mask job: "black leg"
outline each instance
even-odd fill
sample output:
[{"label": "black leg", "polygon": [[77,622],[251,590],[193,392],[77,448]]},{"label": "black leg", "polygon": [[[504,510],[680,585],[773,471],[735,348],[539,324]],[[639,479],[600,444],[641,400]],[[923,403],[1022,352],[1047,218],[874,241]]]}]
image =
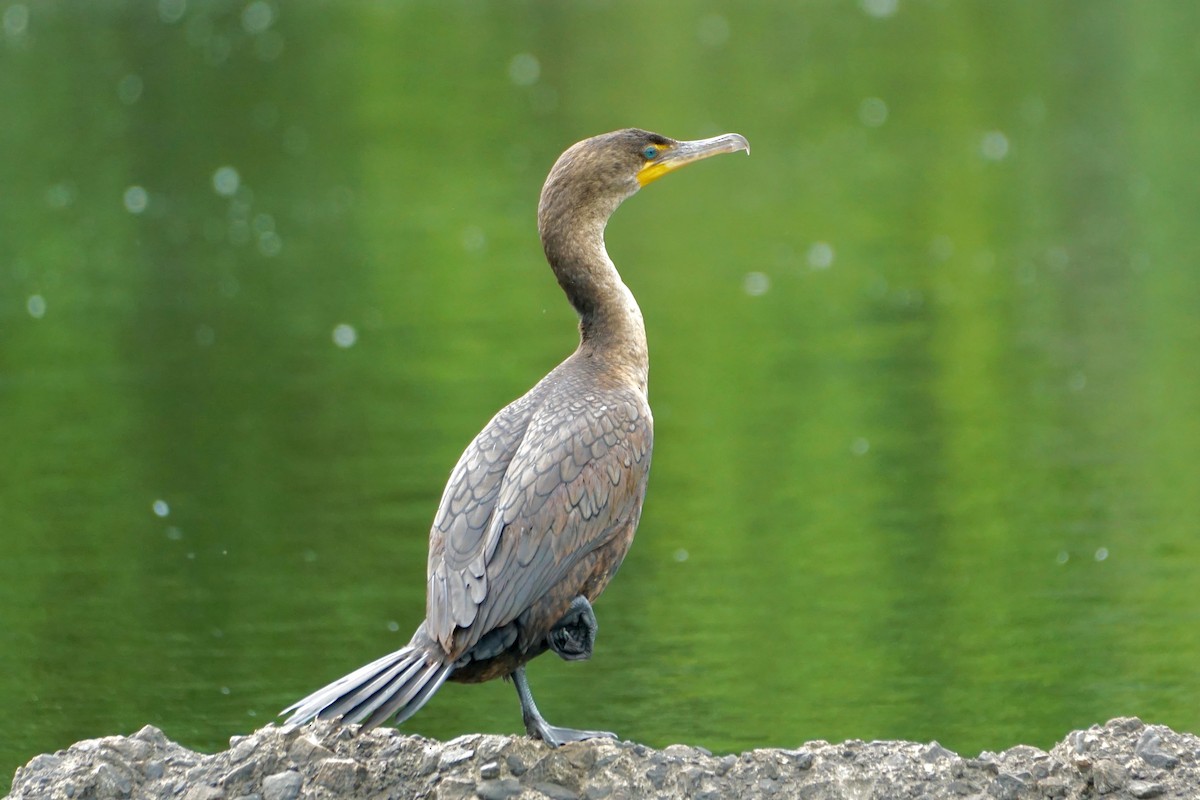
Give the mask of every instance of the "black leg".
[{"label": "black leg", "polygon": [[594,611],[585,596],[577,596],[564,616],[552,629],[548,636],[548,644],[551,649],[566,661],[585,660],[591,657],[598,627]]},{"label": "black leg", "polygon": [[567,742],[580,741],[596,738],[616,738],[615,734],[608,732],[578,730],[552,726],[541,716],[534,702],[525,673],[523,665],[513,672],[512,678],[521,703],[524,724],[529,735],[545,742],[555,748]]}]

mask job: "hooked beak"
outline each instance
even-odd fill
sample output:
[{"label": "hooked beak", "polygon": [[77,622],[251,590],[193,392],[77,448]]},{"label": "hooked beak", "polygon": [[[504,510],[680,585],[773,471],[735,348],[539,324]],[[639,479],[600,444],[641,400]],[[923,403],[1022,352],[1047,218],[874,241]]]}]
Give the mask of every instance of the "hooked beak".
[{"label": "hooked beak", "polygon": [[677,142],[663,151],[659,157],[645,164],[635,175],[640,186],[645,186],[660,177],[679,168],[714,155],[744,151],[749,155],[750,149],[749,144],[745,137],[735,133],[728,133],[715,137],[701,140]]}]

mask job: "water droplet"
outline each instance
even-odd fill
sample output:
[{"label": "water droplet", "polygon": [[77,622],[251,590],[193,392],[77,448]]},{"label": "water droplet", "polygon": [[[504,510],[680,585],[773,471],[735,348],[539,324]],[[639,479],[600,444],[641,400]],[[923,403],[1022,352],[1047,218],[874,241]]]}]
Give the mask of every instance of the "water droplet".
[{"label": "water droplet", "polygon": [[231,689],[225,685],[220,688],[220,693],[227,696],[231,694]]},{"label": "water droplet", "polygon": [[392,620],[387,623],[387,630],[394,633],[400,631],[400,626],[398,621]]},{"label": "water droplet", "polygon": [[486,249],[487,241],[486,235],[482,229],[476,226],[469,226],[463,230],[461,239],[463,248],[468,252],[474,253],[478,253],[482,252]]},{"label": "water droplet", "polygon": [[144,85],[142,79],[137,74],[127,74],[117,83],[117,91],[118,97],[123,104],[128,105],[132,105],[138,101],[143,93]]},{"label": "water droplet", "polygon": [[863,437],[858,437],[851,444],[851,452],[855,455],[861,456],[866,454],[870,448],[869,440]]},{"label": "water droplet", "polygon": [[835,255],[834,250],[831,245],[825,242],[815,242],[810,247],[807,253],[807,261],[811,268],[816,269],[827,269],[832,265]]},{"label": "water droplet", "polygon": [[256,0],[245,7],[242,14],[242,24],[245,31],[251,34],[258,34],[267,30],[273,22],[274,13],[270,5],[263,0]]},{"label": "water droplet", "polygon": [[686,549],[680,548],[675,551],[673,555],[674,560],[680,563],[684,562],[688,560],[689,554]]},{"label": "water droplet", "polygon": [[760,296],[766,293],[770,287],[770,281],[769,276],[761,272],[751,272],[746,274],[743,281],[743,289],[747,295],[754,297]]},{"label": "water droplet", "polygon": [[888,115],[888,106],[882,99],[875,97],[868,97],[861,102],[858,111],[858,115],[861,122],[868,127],[880,127],[886,122]]},{"label": "water droplet", "polygon": [[227,213],[230,220],[239,220],[248,223],[251,209],[250,202],[252,198],[248,190],[239,192],[238,197],[232,200],[229,205]]},{"label": "water droplet", "polygon": [[994,161],[1003,160],[1007,155],[1009,151],[1009,141],[1007,137],[1003,132],[997,131],[988,131],[983,137],[980,146],[980,151],[984,158]]},{"label": "water droplet", "polygon": [[697,26],[697,39],[700,44],[712,48],[719,48],[726,44],[730,37],[730,26],[726,17],[717,13],[710,13],[701,18]]},{"label": "water droplet", "polygon": [[1069,553],[1065,550],[1059,552],[1056,557],[1056,563],[1060,565],[1067,563],[1069,559]]},{"label": "water droplet", "polygon": [[26,33],[29,17],[29,12],[28,7],[23,4],[18,3],[10,6],[6,9],[3,15],[3,27],[6,35],[16,38]]},{"label": "water droplet", "polygon": [[166,535],[169,540],[178,541],[183,538],[183,532],[177,526],[169,526],[166,530]]},{"label": "water droplet", "polygon": [[878,18],[886,18],[892,16],[897,12],[899,4],[899,0],[860,0],[860,5],[865,12],[869,15]]},{"label": "water droplet", "polygon": [[268,231],[263,233],[259,236],[257,246],[260,253],[268,258],[276,256],[281,252],[283,244],[281,238],[273,231]]},{"label": "water droplet", "polygon": [[932,258],[937,261],[942,262],[951,258],[954,252],[954,244],[951,238],[945,235],[939,235],[934,237],[930,244],[929,251]]},{"label": "water droplet", "polygon": [[531,86],[537,82],[540,76],[540,62],[535,56],[529,53],[519,53],[512,58],[508,67],[508,74],[511,81],[517,86]]},{"label": "water droplet", "polygon": [[158,12],[160,20],[168,24],[176,23],[182,18],[186,10],[186,0],[159,0],[158,7]]},{"label": "water droplet", "polygon": [[44,317],[46,310],[46,300],[39,294],[34,294],[29,297],[26,302],[26,308],[29,315],[35,319],[40,319]]},{"label": "water droplet", "polygon": [[231,166],[222,166],[215,171],[212,177],[212,182],[214,189],[219,195],[227,197],[232,197],[237,191],[240,184],[240,176],[237,170]]},{"label": "water droplet", "polygon": [[164,518],[168,516],[171,511],[167,502],[161,499],[157,499],[153,502],[152,507],[153,513],[160,518]]},{"label": "water droplet", "polygon": [[76,190],[74,185],[66,180],[50,187],[46,193],[46,201],[49,206],[53,208],[65,208],[69,206],[74,202],[76,195]]},{"label": "water droplet", "polygon": [[1099,547],[1095,552],[1094,557],[1097,562],[1101,562],[1107,559],[1109,555],[1108,549],[1104,547]]},{"label": "water droplet", "polygon": [[212,66],[218,66],[227,61],[231,54],[233,49],[233,44],[231,38],[227,36],[219,34],[211,34],[205,43],[205,50],[204,55],[206,63]]},{"label": "water droplet", "polygon": [[332,336],[334,343],[341,348],[348,348],[353,346],[357,340],[357,333],[354,327],[348,324],[343,323],[336,326],[333,331]]},{"label": "water droplet", "polygon": [[123,202],[127,211],[134,214],[141,214],[146,210],[148,203],[148,194],[144,188],[140,186],[134,185],[127,188],[123,196]]}]

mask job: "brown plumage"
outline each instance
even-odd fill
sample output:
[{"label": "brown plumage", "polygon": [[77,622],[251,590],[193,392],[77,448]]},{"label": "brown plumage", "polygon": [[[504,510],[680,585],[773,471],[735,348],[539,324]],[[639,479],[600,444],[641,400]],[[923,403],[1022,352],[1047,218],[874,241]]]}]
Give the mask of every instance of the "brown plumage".
[{"label": "brown plumage", "polygon": [[609,734],[552,727],[538,713],[524,675],[524,664],[549,648],[568,661],[589,658],[597,627],[590,604],[605,588],[629,549],[641,512],[653,445],[652,417],[647,400],[648,355],[641,311],[604,249],[604,230],[611,213],[637,189],[671,170],[714,154],[750,149],[737,133],[694,142],[680,142],[634,128],[586,139],[563,152],[546,179],[538,209],[539,230],[547,260],[580,318],[580,347],[522,397],[502,409],[466,448],[450,476],[430,533],[426,617],[407,646],[327,685],[285,710],[293,724],[320,717],[375,725],[394,715],[401,722],[417,711],[445,680],[476,682],[511,675],[517,687],[527,731],[551,744]]}]

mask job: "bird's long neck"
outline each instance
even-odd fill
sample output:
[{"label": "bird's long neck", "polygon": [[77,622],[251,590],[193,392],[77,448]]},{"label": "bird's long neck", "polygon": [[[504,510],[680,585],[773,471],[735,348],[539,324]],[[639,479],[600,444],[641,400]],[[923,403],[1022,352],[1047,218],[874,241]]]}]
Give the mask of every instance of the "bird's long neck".
[{"label": "bird's long neck", "polygon": [[614,208],[581,204],[567,209],[544,196],[539,212],[539,227],[545,254],[560,285],[579,316],[581,341],[579,351],[584,357],[599,358],[645,390],[648,370],[648,354],[643,316],[633,294],[623,282],[605,247],[603,231]]}]

